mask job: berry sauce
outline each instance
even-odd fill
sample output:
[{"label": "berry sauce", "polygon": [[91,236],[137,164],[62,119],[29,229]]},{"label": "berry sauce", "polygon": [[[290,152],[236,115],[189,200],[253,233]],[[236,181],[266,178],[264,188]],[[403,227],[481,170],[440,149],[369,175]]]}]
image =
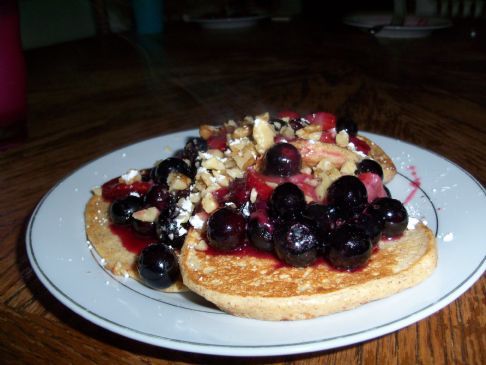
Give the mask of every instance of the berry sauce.
[{"label": "berry sauce", "polygon": [[420,177],[418,175],[416,170],[416,166],[412,165],[408,166],[407,165],[407,170],[409,170],[411,174],[413,179],[410,183],[410,185],[412,188],[412,190],[406,198],[403,203],[405,205],[409,203],[414,197],[418,190],[420,189],[421,183]]},{"label": "berry sauce", "polygon": [[120,225],[110,224],[109,228],[113,234],[120,238],[123,246],[129,251],[138,255],[144,248],[150,244],[155,242],[154,238],[148,237],[142,237],[138,235],[128,226],[124,226]]}]

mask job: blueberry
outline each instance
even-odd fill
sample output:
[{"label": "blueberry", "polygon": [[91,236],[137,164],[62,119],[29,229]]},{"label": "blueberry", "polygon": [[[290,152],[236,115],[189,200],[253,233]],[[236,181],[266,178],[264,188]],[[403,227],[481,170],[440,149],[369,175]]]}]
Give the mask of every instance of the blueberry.
[{"label": "blueberry", "polygon": [[370,205],[370,213],[374,215],[378,221],[380,221],[383,226],[383,235],[386,237],[391,238],[400,236],[407,227],[408,223],[408,214],[402,203],[398,200],[386,197],[375,199]]},{"label": "blueberry", "polygon": [[179,276],[179,268],[177,258],[173,249],[163,244],[151,244],[142,250],[137,261],[137,269],[144,283],[149,286],[156,289],[164,289],[176,282]]},{"label": "blueberry", "polygon": [[309,123],[306,119],[302,118],[296,118],[298,119],[293,119],[289,120],[289,124],[294,131],[296,131],[305,127],[309,125]]},{"label": "blueberry", "polygon": [[292,222],[294,223],[284,225],[276,232],[274,241],[275,251],[278,257],[287,264],[298,267],[304,267],[312,264],[316,260],[319,244],[315,233],[311,226],[308,225],[301,222]]},{"label": "blueberry", "polygon": [[363,159],[362,161],[358,163],[356,172],[354,173],[357,175],[368,172],[373,173],[379,176],[383,181],[383,170],[380,164],[377,162],[371,159]]},{"label": "blueberry", "polygon": [[200,152],[206,152],[208,148],[207,141],[202,138],[198,137],[193,137],[188,140],[184,148],[183,156],[193,162],[195,161],[198,156],[199,151]]},{"label": "blueberry", "polygon": [[277,143],[268,149],[264,157],[263,173],[267,175],[279,176],[284,177],[288,177],[299,173],[301,166],[301,156],[296,147],[288,143]]},{"label": "blueberry", "polygon": [[367,204],[367,191],[365,186],[357,177],[349,175],[345,175],[333,182],[328,189],[327,199],[329,204],[335,205],[342,208],[342,212],[347,214],[349,217],[357,215],[364,209]]},{"label": "blueberry", "polygon": [[339,269],[352,271],[365,265],[371,255],[372,249],[372,243],[364,231],[358,227],[346,224],[339,227],[332,232],[329,239],[330,243],[327,255],[327,259],[332,266]]},{"label": "blueberry", "polygon": [[109,210],[109,215],[112,223],[122,225],[130,223],[133,213],[143,208],[143,199],[137,196],[130,195],[124,198],[116,200],[111,203]]},{"label": "blueberry", "polygon": [[164,185],[160,185],[156,184],[150,189],[145,196],[145,205],[155,207],[159,210],[161,216],[170,216],[173,212],[175,208],[175,200],[173,195],[169,191],[168,187]]},{"label": "blueberry", "polygon": [[176,249],[180,249],[182,246],[186,237],[189,224],[188,223],[178,224],[175,218],[169,217],[159,216],[155,226],[156,235],[161,243],[171,246]]},{"label": "blueberry", "polygon": [[153,177],[156,183],[161,184],[167,184],[167,178],[171,172],[175,172],[180,173],[188,177],[193,178],[194,176],[194,172],[188,164],[183,160],[179,158],[173,157],[169,157],[158,164],[153,170]]},{"label": "blueberry", "polygon": [[373,245],[376,245],[379,241],[381,237],[383,228],[382,222],[375,217],[376,216],[372,214],[366,209],[362,214],[352,220],[352,224],[357,227],[363,230],[371,241]]},{"label": "blueberry", "polygon": [[336,132],[338,133],[343,130],[346,131],[349,136],[354,137],[356,136],[358,131],[357,125],[351,118],[344,116],[346,117],[341,117],[337,120],[336,125]]},{"label": "blueberry", "polygon": [[246,223],[244,217],[236,210],[230,207],[223,207],[212,213],[207,222],[207,236],[209,245],[220,250],[231,250],[236,248],[244,242],[246,237]]},{"label": "blueberry", "polygon": [[274,246],[273,244],[274,228],[275,230],[274,224],[268,215],[264,210],[259,210],[251,214],[250,219],[248,225],[248,237],[250,242],[257,248],[264,251],[273,251]]},{"label": "blueberry", "polygon": [[272,193],[269,202],[273,216],[280,219],[292,219],[301,216],[304,209],[305,209],[306,205],[305,197],[302,191],[294,183],[286,182],[288,183],[283,183],[276,187]]},{"label": "blueberry", "polygon": [[325,254],[328,244],[328,238],[330,233],[340,225],[344,223],[344,218],[340,210],[337,206],[328,205],[324,205],[316,203],[310,203],[306,208],[303,214],[304,218],[313,225],[319,242],[319,250],[321,254]]},{"label": "blueberry", "polygon": [[155,226],[156,226],[155,222],[143,221],[136,219],[132,219],[131,222],[131,226],[134,231],[139,234],[143,236],[154,236],[155,234]]}]

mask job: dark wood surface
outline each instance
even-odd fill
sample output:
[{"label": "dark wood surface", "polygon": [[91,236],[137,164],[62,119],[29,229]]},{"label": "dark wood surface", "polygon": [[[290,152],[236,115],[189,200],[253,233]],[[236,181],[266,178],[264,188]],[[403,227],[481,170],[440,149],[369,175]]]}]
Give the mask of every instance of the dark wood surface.
[{"label": "dark wood surface", "polygon": [[[352,114],[362,129],[401,139],[432,150],[466,169],[484,185],[486,181],[486,53],[485,31],[473,39],[468,36],[469,27],[458,27],[438,33],[427,39],[380,41],[366,34],[345,28],[330,31],[319,27],[270,24],[253,30],[212,32],[189,28],[169,28],[164,37],[109,36],[27,51],[29,116],[28,125],[29,136],[25,143],[0,154],[0,363],[153,363],[168,364],[207,363],[228,364],[229,358],[205,356],[163,349],[130,340],[98,327],[70,311],[54,298],[36,278],[26,256],[24,234],[30,214],[43,195],[60,179],[81,165],[118,147],[172,131],[195,127],[202,123],[216,123],[250,114],[288,109],[304,112],[319,110]],[[231,363],[318,364],[486,364],[485,277],[458,299],[426,319],[388,335],[351,346],[309,354],[251,359],[233,359]]]}]

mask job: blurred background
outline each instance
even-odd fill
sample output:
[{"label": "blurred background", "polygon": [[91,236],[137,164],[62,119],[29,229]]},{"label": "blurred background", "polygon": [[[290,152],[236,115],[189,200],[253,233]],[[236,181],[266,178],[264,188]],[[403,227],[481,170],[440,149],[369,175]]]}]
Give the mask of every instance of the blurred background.
[{"label": "blurred background", "polygon": [[[253,15],[266,15],[273,21],[315,22],[329,29],[341,25],[343,16],[357,12],[392,12],[393,0],[357,0],[335,1],[288,0],[144,0],[18,0],[21,18],[21,27],[22,43],[25,50],[92,36],[100,33],[113,32],[128,32],[137,29],[134,13],[136,9],[158,6],[161,10],[159,15],[165,31],[170,31],[171,27],[191,19],[246,16]],[[484,17],[484,0],[407,0],[408,13],[420,15],[440,15],[459,19],[469,17]]]}]

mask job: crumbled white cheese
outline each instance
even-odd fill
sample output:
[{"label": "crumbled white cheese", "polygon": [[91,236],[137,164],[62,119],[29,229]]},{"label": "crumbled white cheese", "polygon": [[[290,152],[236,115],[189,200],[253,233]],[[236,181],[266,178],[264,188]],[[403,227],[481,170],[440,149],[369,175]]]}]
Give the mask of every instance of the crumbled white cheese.
[{"label": "crumbled white cheese", "polygon": [[189,221],[192,226],[196,229],[202,229],[204,225],[205,221],[200,217],[201,216],[197,214],[193,216],[192,216]]},{"label": "crumbled white cheese", "polygon": [[122,180],[124,183],[129,184],[133,182],[141,179],[141,176],[138,170],[134,169],[129,169],[125,174],[121,175],[120,180]]},{"label": "crumbled white cheese", "polygon": [[421,221],[418,219],[413,217],[409,217],[407,228],[407,229],[411,230],[415,229],[415,226]]},{"label": "crumbled white cheese", "polygon": [[454,234],[451,232],[448,233],[443,236],[443,241],[445,242],[449,242],[453,240],[454,238]]},{"label": "crumbled white cheese", "polygon": [[364,158],[368,158],[368,156],[364,153],[361,151],[357,150],[355,145],[353,145],[355,144],[351,142],[347,144],[347,149],[352,151]]}]

